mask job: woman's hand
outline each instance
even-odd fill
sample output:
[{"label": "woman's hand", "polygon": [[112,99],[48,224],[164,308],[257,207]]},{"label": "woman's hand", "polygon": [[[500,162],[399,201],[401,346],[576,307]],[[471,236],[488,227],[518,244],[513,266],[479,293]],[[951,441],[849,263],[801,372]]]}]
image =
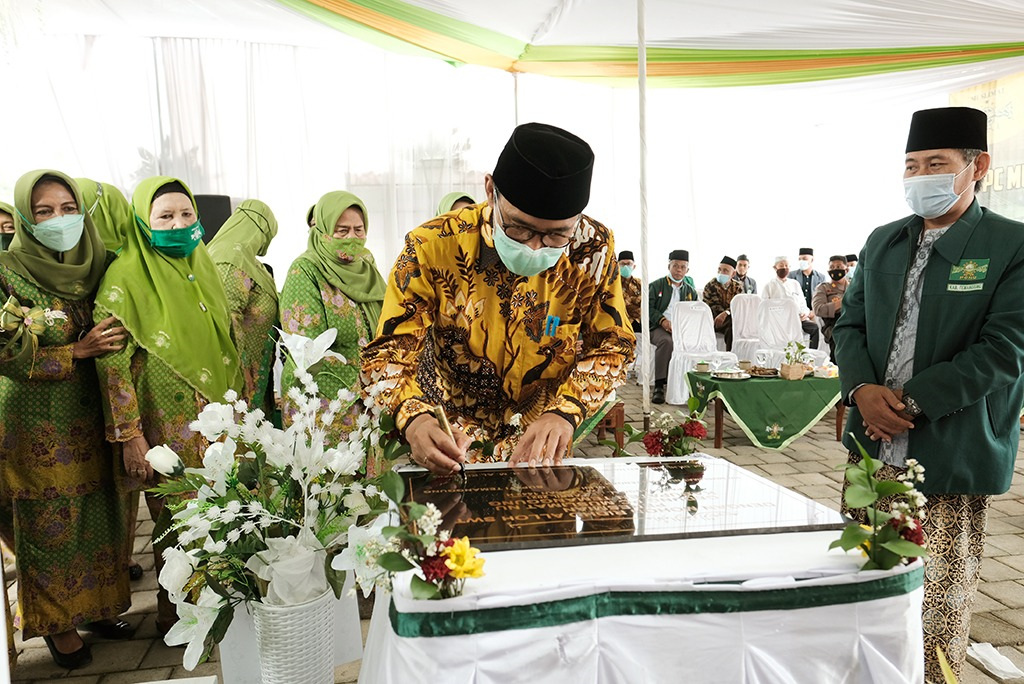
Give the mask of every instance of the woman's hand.
[{"label": "woman's hand", "polygon": [[94,326],[84,337],[73,345],[73,359],[79,359],[92,358],[106,353],[121,350],[124,346],[124,341],[127,335],[124,328],[120,326],[112,327],[117,321],[116,317],[110,316]]},{"label": "woman's hand", "polygon": [[126,472],[129,476],[137,480],[146,481],[153,479],[154,471],[145,457],[151,447],[144,436],[139,436],[123,444],[123,459]]}]

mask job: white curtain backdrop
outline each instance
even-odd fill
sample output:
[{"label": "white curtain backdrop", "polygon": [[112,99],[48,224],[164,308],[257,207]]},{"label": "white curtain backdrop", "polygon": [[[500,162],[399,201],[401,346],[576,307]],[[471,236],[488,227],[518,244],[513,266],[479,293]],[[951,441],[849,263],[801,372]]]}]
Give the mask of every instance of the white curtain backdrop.
[{"label": "white curtain backdrop", "polygon": [[[155,173],[182,176],[196,192],[261,198],[275,210],[282,229],[267,255],[280,285],[290,261],[306,247],[305,211],[327,190],[345,188],[362,197],[369,208],[369,244],[386,274],[408,230],[433,216],[439,197],[456,188],[483,200],[482,175],[489,171],[515,123],[516,91],[509,73],[387,52],[328,29],[265,0],[227,0],[214,6],[183,0],[170,8],[152,1],[48,0],[0,2],[0,82],[5,85],[0,115],[0,199],[10,200],[17,177],[40,166],[114,183],[130,193],[140,179]],[[700,289],[714,275],[720,256],[748,253],[757,281],[771,277],[771,257],[813,246],[821,270],[829,254],[857,252],[871,228],[909,213],[901,196],[902,153],[911,112],[920,108],[947,105],[950,91],[1024,70],[1024,59],[793,86],[684,90],[653,89],[648,92],[650,265],[652,279],[661,276],[670,249],[690,249],[692,275]],[[531,75],[518,76],[519,120],[560,124],[589,141],[598,155],[589,214],[615,229],[617,248],[639,251],[636,92]],[[1019,208],[995,207],[1012,215]]]}]

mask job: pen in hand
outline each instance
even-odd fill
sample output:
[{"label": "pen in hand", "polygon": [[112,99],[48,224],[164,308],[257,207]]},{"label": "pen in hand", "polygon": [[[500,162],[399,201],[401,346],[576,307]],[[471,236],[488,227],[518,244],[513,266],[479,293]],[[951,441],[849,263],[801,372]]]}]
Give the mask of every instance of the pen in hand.
[{"label": "pen in hand", "polygon": [[[446,413],[442,405],[439,404],[433,407],[433,414],[444,432],[452,439],[453,443],[457,444],[457,441],[454,436],[450,423],[447,418]],[[460,475],[465,475],[465,464],[460,462]]]}]

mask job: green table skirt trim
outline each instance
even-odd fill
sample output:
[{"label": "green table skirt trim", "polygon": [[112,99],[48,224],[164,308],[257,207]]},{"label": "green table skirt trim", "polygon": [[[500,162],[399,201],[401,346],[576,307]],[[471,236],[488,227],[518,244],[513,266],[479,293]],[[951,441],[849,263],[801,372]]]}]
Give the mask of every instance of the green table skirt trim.
[{"label": "green table skirt trim", "polygon": [[397,635],[405,638],[458,636],[516,629],[533,629],[617,616],[680,615],[711,613],[735,613],[774,610],[789,610],[865,602],[907,594],[923,586],[923,565],[913,570],[861,583],[800,586],[760,591],[640,591],[609,592],[544,603],[467,611],[399,613],[392,599],[389,609],[391,625]]},{"label": "green table skirt trim", "polygon": [[[777,379],[753,379],[741,381],[717,381],[706,376],[696,377],[692,374],[686,374],[691,395],[700,401],[699,410],[703,410],[714,398],[719,398],[742,430],[754,445],[769,450],[782,450],[805,434],[824,417],[840,399],[840,387],[838,379],[807,378],[796,381]],[[730,399],[722,389],[727,383],[740,391],[739,385],[754,387],[791,382],[812,383],[819,387],[827,383],[836,385],[834,394],[808,394],[807,401],[824,402],[816,413],[806,414],[798,418],[794,416],[803,408],[795,405],[790,413],[785,415],[782,423],[795,424],[792,428],[781,425],[777,416],[782,409],[777,406],[772,406],[772,413],[767,416],[752,411],[750,407],[739,405]],[[771,431],[773,427],[779,432],[779,441],[773,440]]]},{"label": "green table skirt trim", "polygon": [[619,400],[616,399],[607,401],[595,412],[583,420],[574,432],[573,441],[573,446],[576,447],[592,432]]}]

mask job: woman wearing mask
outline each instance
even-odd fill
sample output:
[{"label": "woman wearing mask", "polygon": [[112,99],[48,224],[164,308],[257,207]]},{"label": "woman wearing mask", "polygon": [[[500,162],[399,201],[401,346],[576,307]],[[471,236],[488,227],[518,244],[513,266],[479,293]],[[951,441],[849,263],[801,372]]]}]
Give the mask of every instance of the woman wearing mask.
[{"label": "woman wearing mask", "polygon": [[[316,377],[323,402],[335,399],[339,390],[357,391],[359,383],[360,351],[374,336],[386,288],[372,255],[366,248],[367,214],[365,206],[359,198],[348,192],[336,191],[325,194],[314,207],[315,226],[310,230],[307,250],[294,261],[289,270],[281,295],[281,321],[284,332],[314,338],[332,327],[338,332],[331,350],[345,359],[325,358],[323,369],[327,372]],[[326,439],[326,444],[333,445],[342,440],[353,428],[363,405],[358,401],[347,414],[337,416]],[[295,403],[288,395],[289,388],[301,385],[293,372],[294,366],[290,361],[285,364],[282,381],[283,422],[287,426],[296,411]]]},{"label": "woman wearing mask", "polygon": [[15,235],[9,249],[0,255],[0,291],[5,302],[0,337],[0,415],[15,419],[0,421],[0,532],[13,546],[17,562],[19,614],[17,620],[25,639],[43,635],[55,663],[70,670],[88,664],[93,656],[75,628],[89,629],[109,638],[129,638],[135,630],[115,617],[130,605],[127,565],[126,499],[121,495],[110,448],[103,438],[103,421],[94,358],[122,348],[126,335],[113,319],[100,316],[93,325],[93,299],[107,263],[107,253],[92,220],[82,212],[83,198],[75,182],[58,171],[41,170],[22,175],[15,187]]},{"label": "woman wearing mask", "polygon": [[259,200],[246,200],[240,204],[233,214],[223,225],[208,246],[209,254],[217,269],[227,296],[233,334],[238,346],[239,356],[245,383],[243,397],[251,406],[262,408],[267,416],[274,409],[271,379],[277,335],[275,329],[278,324],[278,294],[272,274],[257,258],[265,255],[278,230],[277,220],[268,206]]},{"label": "woman wearing mask", "polygon": [[125,234],[134,227],[130,205],[119,189],[107,183],[102,183],[86,178],[76,178],[76,182],[81,189],[86,208],[98,231],[107,251],[117,254],[121,249]]},{"label": "woman wearing mask", "polygon": [[[191,431],[189,425],[208,402],[222,401],[227,390],[241,391],[243,386],[237,352],[231,336],[227,300],[218,274],[202,240],[203,231],[192,194],[182,181],[168,177],[152,177],[139,184],[132,197],[134,228],[126,233],[122,250],[102,281],[96,301],[96,318],[114,316],[128,332],[124,348],[97,361],[97,369],[104,396],[106,439],[121,450],[124,468],[133,489],[154,487],[158,478],[144,457],[151,446],[165,444],[177,453],[186,467],[200,467],[207,444],[200,434]],[[176,621],[176,611],[162,588],[158,594],[157,629],[165,634]],[[146,492],[146,501],[157,529],[168,519],[163,499]],[[162,568],[162,550],[175,542],[171,534],[153,544],[157,573]]]},{"label": "woman wearing mask", "polygon": [[13,239],[15,230],[14,221],[14,215],[15,211],[12,206],[4,202],[0,202],[0,251],[4,251],[8,249]]}]

